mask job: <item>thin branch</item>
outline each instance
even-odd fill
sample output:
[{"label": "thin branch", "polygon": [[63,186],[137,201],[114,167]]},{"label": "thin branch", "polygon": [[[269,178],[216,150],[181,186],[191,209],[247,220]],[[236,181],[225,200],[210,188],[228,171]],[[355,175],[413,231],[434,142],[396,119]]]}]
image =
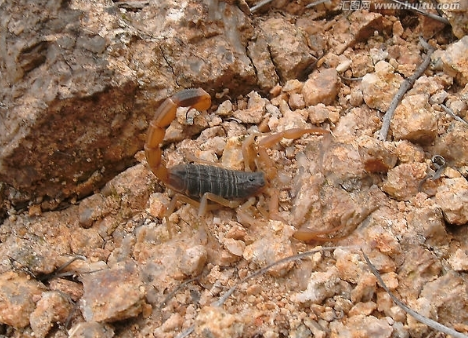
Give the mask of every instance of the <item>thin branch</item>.
[{"label": "thin branch", "polygon": [[[212,304],[214,306],[219,306],[223,305],[228,298],[233,294],[240,285],[251,279],[264,274],[269,270],[274,267],[278,265],[299,260],[305,257],[313,255],[319,252],[330,251],[335,250],[339,248],[350,248],[353,246],[342,246],[340,247],[328,247],[305,252],[295,255],[284,258],[268,265],[256,271],[244,278],[232,287],[217,301]],[[194,332],[195,326],[193,325],[188,328],[179,334],[176,338],[183,338],[189,335]]]},{"label": "thin branch", "polygon": [[439,6],[439,4],[437,0],[431,0],[431,2],[434,6],[436,10],[439,15],[439,16],[443,16],[443,12]]},{"label": "thin branch", "polygon": [[338,74],[342,80],[347,81],[360,81],[364,78],[362,77],[358,77],[354,78],[346,77],[340,74]]},{"label": "thin branch", "polygon": [[124,8],[128,10],[140,10],[149,5],[149,1],[119,1],[115,4],[120,8]]},{"label": "thin branch", "polygon": [[176,338],[183,338],[187,337],[192,333],[194,332],[195,326],[193,325],[191,326],[182,332],[178,335],[177,334]]},{"label": "thin branch", "polygon": [[440,178],[443,172],[446,168],[447,167],[447,163],[444,157],[440,155],[434,155],[431,159],[431,161],[433,164],[436,170],[434,174],[431,178],[433,180]]},{"label": "thin branch", "polygon": [[[264,0],[262,1],[261,1],[257,4],[254,6],[250,8],[250,12],[252,13],[258,10],[262,7],[272,2],[274,0]],[[328,2],[331,0],[318,0],[314,2],[307,5],[305,8],[308,9],[326,2]]]},{"label": "thin branch", "polygon": [[443,104],[441,104],[441,106],[445,112],[449,114],[456,120],[463,123],[468,124],[468,122],[456,115],[453,111],[453,110]]},{"label": "thin branch", "polygon": [[361,250],[362,254],[368,265],[371,271],[376,277],[378,281],[381,286],[389,295],[396,304],[406,312],[412,316],[417,320],[422,323],[430,327],[435,330],[439,331],[452,336],[456,338],[468,338],[467,336],[453,329],[443,325],[437,322],[422,315],[408,307],[407,305],[402,302],[391,292],[382,279],[380,274],[373,264],[370,261],[366,254]]},{"label": "thin branch", "polygon": [[185,281],[174,289],[172,292],[170,292],[162,302],[159,307],[159,309],[162,309],[177,293],[179,291],[187,285],[192,282],[199,279],[200,277],[201,276],[196,276],[196,277],[189,279]]},{"label": "thin branch", "polygon": [[213,303],[214,306],[219,306],[223,305],[226,300],[230,297],[241,284],[251,279],[264,274],[269,270],[274,267],[278,265],[295,261],[311,255],[313,255],[319,252],[328,251],[332,251],[342,247],[328,247],[310,251],[309,251],[291,256],[281,259],[266,266],[260,269],[249,275],[228,290],[217,302]]},{"label": "thin branch", "polygon": [[393,2],[398,4],[402,6],[406,9],[423,15],[448,25],[451,23],[446,18],[442,17],[441,16],[426,12],[411,4],[406,2],[402,2],[397,0],[390,0]]},{"label": "thin branch", "polygon": [[59,273],[62,271],[70,265],[77,260],[81,260],[86,261],[86,257],[85,256],[77,255],[70,260],[59,267],[53,272],[45,275],[38,278],[38,280],[42,281],[46,281],[51,279],[58,278],[66,276],[68,276],[76,274],[76,272]]},{"label": "thin branch", "polygon": [[390,126],[391,121],[393,117],[395,110],[405,94],[409,89],[411,89],[415,82],[425,71],[429,65],[431,60],[431,56],[435,49],[427,43],[424,39],[420,38],[420,42],[426,50],[426,57],[424,60],[416,70],[414,74],[405,80],[404,80],[399,89],[397,93],[394,97],[388,109],[383,118],[382,127],[379,134],[378,139],[382,141],[386,140]]},{"label": "thin branch", "polygon": [[266,5],[272,2],[274,0],[264,0],[262,1],[261,1],[257,4],[254,6],[250,8],[250,12],[253,13],[265,5]]},{"label": "thin branch", "polygon": [[311,8],[315,6],[319,5],[326,2],[328,2],[331,0],[318,0],[314,2],[309,4],[305,7],[306,9]]},{"label": "thin branch", "polygon": [[445,159],[445,158],[440,155],[434,155],[431,160],[432,163],[435,168],[436,169],[434,173],[428,173],[424,179],[422,179],[418,185],[418,192],[422,192],[423,185],[424,185],[426,181],[439,179],[444,171],[447,167],[447,163]]}]

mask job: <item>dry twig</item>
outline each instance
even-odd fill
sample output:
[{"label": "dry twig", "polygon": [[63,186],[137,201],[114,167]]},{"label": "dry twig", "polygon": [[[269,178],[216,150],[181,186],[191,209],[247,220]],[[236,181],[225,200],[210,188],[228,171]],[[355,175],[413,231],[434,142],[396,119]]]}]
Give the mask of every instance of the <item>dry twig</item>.
[{"label": "dry twig", "polygon": [[269,270],[274,267],[278,265],[295,261],[314,254],[319,252],[336,250],[339,247],[327,247],[320,249],[309,251],[281,259],[262,268],[249,275],[228,290],[218,301],[213,304],[215,306],[219,306],[223,305],[226,300],[234,293],[238,286],[247,281],[258,276],[265,274]]},{"label": "dry twig", "polygon": [[397,0],[390,0],[393,2],[398,4],[402,6],[406,9],[428,17],[443,23],[449,25],[450,23],[447,19],[441,16],[426,12],[413,5],[406,2],[402,2]]},{"label": "dry twig", "polygon": [[250,8],[250,12],[253,13],[265,5],[266,5],[272,2],[274,0],[264,0],[262,1],[261,1],[257,4],[254,6]]},{"label": "dry twig", "polygon": [[187,285],[192,282],[199,279],[201,277],[199,276],[192,278],[185,281],[174,289],[175,290],[171,291],[161,303],[159,307],[159,309],[162,309],[177,293],[179,291]]},{"label": "dry twig", "polygon": [[439,323],[422,315],[408,307],[407,305],[402,302],[391,292],[382,279],[380,274],[373,264],[370,261],[366,254],[361,250],[362,254],[368,265],[371,271],[376,277],[378,281],[381,286],[388,294],[397,305],[417,320],[422,323],[430,327],[435,330],[439,331],[452,336],[456,338],[468,338],[467,336],[453,329]]},{"label": "dry twig", "polygon": [[116,3],[119,8],[123,8],[129,10],[140,10],[149,5],[149,1],[118,1]]},{"label": "dry twig", "polygon": [[456,115],[453,111],[453,110],[443,104],[441,104],[441,106],[445,112],[449,114],[456,120],[463,123],[468,124],[468,122]]},{"label": "dry twig", "polygon": [[71,272],[59,273],[62,271],[70,265],[77,260],[81,260],[85,261],[87,260],[85,256],[77,255],[70,260],[59,267],[53,272],[37,278],[40,281],[47,281],[56,278],[71,276],[75,275],[77,273],[75,272]]},{"label": "dry twig", "polygon": [[420,181],[419,185],[418,186],[418,191],[421,192],[424,184],[427,180],[434,180],[439,179],[447,166],[447,164],[444,158],[440,155],[434,155],[431,159],[431,161],[436,170],[435,171],[434,173],[428,173],[424,179]]},{"label": "dry twig", "polygon": [[[308,256],[314,255],[319,252],[330,251],[335,250],[339,248],[350,248],[350,245],[345,247],[327,247],[305,252],[295,255],[284,258],[268,265],[256,271],[244,278],[232,287],[217,301],[212,306],[219,306],[223,305],[226,300],[234,293],[239,286],[249,280],[261,275],[265,274],[269,270],[274,267],[278,265],[295,261],[299,260]],[[194,330],[194,324],[192,326],[180,333],[176,338],[183,338],[189,336]]]},{"label": "dry twig", "polygon": [[318,0],[314,2],[309,4],[304,8],[307,8],[308,9],[326,2],[331,1],[329,0]]},{"label": "dry twig", "polygon": [[411,89],[417,79],[422,75],[429,65],[431,60],[431,56],[435,49],[431,46],[422,38],[420,38],[420,42],[426,50],[426,57],[424,60],[416,70],[414,74],[405,80],[401,85],[397,93],[394,97],[388,109],[383,118],[382,127],[379,134],[378,139],[382,141],[386,140],[390,126],[391,120],[394,114],[396,108],[400,102],[407,91]]}]

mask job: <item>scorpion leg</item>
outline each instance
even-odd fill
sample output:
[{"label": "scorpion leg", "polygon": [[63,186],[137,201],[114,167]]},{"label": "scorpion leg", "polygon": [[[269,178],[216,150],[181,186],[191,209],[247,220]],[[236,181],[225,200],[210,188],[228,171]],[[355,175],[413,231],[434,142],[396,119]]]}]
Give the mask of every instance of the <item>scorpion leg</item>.
[{"label": "scorpion leg", "polygon": [[[168,206],[164,216],[167,217],[174,211],[177,202],[179,201],[190,204],[198,209],[198,216],[204,216],[207,211],[215,210],[220,208],[220,206],[224,206],[233,209],[237,207],[241,204],[239,201],[232,200],[228,200],[212,193],[205,193],[202,197],[199,202],[187,196],[180,193],[176,193]],[[217,203],[215,204],[208,204],[208,200]]]},{"label": "scorpion leg", "polygon": [[208,201],[212,201],[220,205],[233,209],[237,207],[241,204],[239,201],[235,200],[228,200],[224,198],[209,192],[206,192],[202,197],[200,201],[199,206],[198,216],[203,216],[205,213],[210,207],[210,205],[208,205]]},{"label": "scorpion leg", "polygon": [[321,235],[326,235],[334,233],[340,230],[345,227],[344,223],[343,225],[337,226],[331,229],[322,231],[315,231],[311,229],[307,228],[302,228],[296,231],[293,235],[293,237],[301,241],[309,242],[314,240],[317,241],[322,242],[335,241],[343,239],[347,237],[347,236],[336,237],[332,238],[324,237]]},{"label": "scorpion leg", "polygon": [[[176,193],[172,198],[164,214],[164,218],[166,219],[167,228],[170,235],[170,237],[172,237],[176,235],[175,225],[170,221],[169,220],[169,216],[172,214],[176,207],[177,202],[179,202],[179,201],[183,203],[190,204],[196,208],[196,209],[200,210],[200,202],[194,200],[187,196],[180,193]],[[207,210],[208,209],[215,209],[211,207],[213,206],[208,206]]]},{"label": "scorpion leg", "polygon": [[[255,197],[251,197],[244,203],[239,207],[236,210],[237,218],[238,222],[239,222],[245,226],[247,225],[249,226],[262,224],[258,222],[258,221],[252,214],[248,212],[249,208],[253,206],[256,202],[256,201]],[[258,209],[264,217],[265,219],[269,219],[269,214],[264,212],[265,211],[260,208]]]}]

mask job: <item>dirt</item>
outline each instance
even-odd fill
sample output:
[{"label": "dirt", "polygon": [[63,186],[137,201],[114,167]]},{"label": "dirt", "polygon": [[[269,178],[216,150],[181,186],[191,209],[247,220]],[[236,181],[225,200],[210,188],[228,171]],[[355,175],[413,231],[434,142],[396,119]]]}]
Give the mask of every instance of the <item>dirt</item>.
[{"label": "dirt", "polygon": [[[346,11],[321,5],[307,10],[301,3],[276,1],[249,14],[245,2],[176,2],[166,6],[143,2],[109,4],[103,2],[74,4],[53,10],[68,15],[78,8],[89,20],[90,32],[117,21],[116,12],[133,24],[121,30],[142,40],[125,40],[126,35],[99,31],[110,40],[84,39],[80,46],[99,57],[105,48],[116,48],[114,37],[120,38],[120,55],[115,49],[104,57],[114,71],[115,91],[102,91],[93,78],[86,94],[69,94],[69,102],[94,102],[109,115],[112,93],[117,93],[117,102],[130,97],[137,111],[125,108],[105,118],[84,138],[84,147],[66,168],[36,165],[34,174],[39,183],[29,190],[4,177],[2,202],[5,212],[0,232],[0,331],[7,337],[299,337],[423,337],[442,335],[404,312],[381,287],[363,257],[365,252],[390,290],[405,304],[427,317],[468,336],[468,168],[467,63],[468,38],[463,36],[463,12],[445,12],[453,27],[406,11]],[[238,209],[217,208],[201,216],[193,204],[179,203],[167,218],[164,213],[174,195],[149,169],[142,149],[144,130],[158,104],[180,87],[199,86],[210,92],[214,104],[207,111],[196,112],[181,108],[167,130],[163,146],[163,159],[167,166],[196,161],[246,171],[241,144],[252,134],[258,143],[265,135],[295,128],[322,128],[330,133],[309,133],[295,140],[284,139],[266,151],[279,172],[265,192]],[[435,48],[429,67],[405,95],[395,112],[386,141],[378,140],[382,118],[404,79],[410,77],[426,57],[420,34]],[[81,198],[73,164],[83,161],[91,171],[104,165],[114,163],[120,158],[135,164],[106,180],[117,169],[99,168],[101,175],[86,186],[88,197]],[[22,78],[23,91],[37,98],[26,86],[45,64],[57,65],[34,54],[7,75]],[[99,136],[101,150],[123,147],[124,137],[135,130],[138,135],[127,143],[131,149],[104,156],[96,164],[88,141]],[[145,39],[173,68],[161,67],[161,57],[136,76],[126,62],[151,64]],[[86,121],[85,105],[72,113],[61,134],[66,132],[75,119],[79,127]],[[271,199],[277,197],[280,205],[277,220],[268,216]],[[1,108],[10,114],[24,106],[9,98]],[[268,267],[279,260],[310,251],[310,256]],[[99,133],[101,125],[112,124],[119,140],[113,144],[113,133]],[[25,171],[24,162],[9,162],[7,155],[1,165]],[[152,82],[167,73],[166,90]],[[164,8],[164,34],[155,19]],[[46,132],[43,142],[54,155],[54,146]],[[26,140],[41,131],[43,124],[27,125],[35,131]],[[219,300],[235,285],[235,291],[220,304]],[[183,54],[176,47],[180,41],[188,44]],[[249,279],[250,274],[267,267],[263,273]],[[124,56],[131,44],[133,59]],[[51,178],[68,176],[64,184]],[[44,108],[45,117],[58,110]],[[257,170],[268,170],[259,159]],[[38,159],[48,152],[39,147]],[[68,142],[60,151],[72,151]],[[8,142],[3,156],[14,146]],[[87,101],[98,92],[99,100]],[[14,140],[24,148],[21,137]],[[213,59],[211,73],[206,67]],[[157,97],[145,101],[154,92]]]}]

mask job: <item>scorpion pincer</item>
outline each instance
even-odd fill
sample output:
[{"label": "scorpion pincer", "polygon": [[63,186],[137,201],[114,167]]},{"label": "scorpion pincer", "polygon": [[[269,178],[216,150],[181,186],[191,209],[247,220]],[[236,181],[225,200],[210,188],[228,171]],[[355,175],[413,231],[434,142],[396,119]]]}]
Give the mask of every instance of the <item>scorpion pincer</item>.
[{"label": "scorpion pincer", "polygon": [[[144,147],[148,164],[152,172],[167,186],[177,192],[167,211],[166,215],[174,209],[176,199],[185,201],[199,207],[198,215],[202,216],[209,207],[208,201],[232,208],[239,206],[241,201],[264,191],[268,181],[272,180],[277,174],[273,161],[269,158],[266,149],[279,142],[282,138],[295,139],[307,133],[316,133],[325,134],[329,131],[319,128],[301,129],[297,128],[266,136],[258,144],[258,159],[265,171],[250,172],[226,169],[217,166],[194,164],[180,164],[168,169],[162,161],[161,145],[165,135],[165,129],[175,119],[177,107],[189,107],[189,109],[206,110],[211,106],[211,96],[201,88],[183,90],[166,99],[156,111],[148,129],[147,140]],[[244,143],[243,148],[251,145],[254,137],[249,137]],[[250,163],[255,161],[251,158],[245,158],[246,167],[250,170]],[[249,152],[243,149],[244,156],[249,156]]]}]

